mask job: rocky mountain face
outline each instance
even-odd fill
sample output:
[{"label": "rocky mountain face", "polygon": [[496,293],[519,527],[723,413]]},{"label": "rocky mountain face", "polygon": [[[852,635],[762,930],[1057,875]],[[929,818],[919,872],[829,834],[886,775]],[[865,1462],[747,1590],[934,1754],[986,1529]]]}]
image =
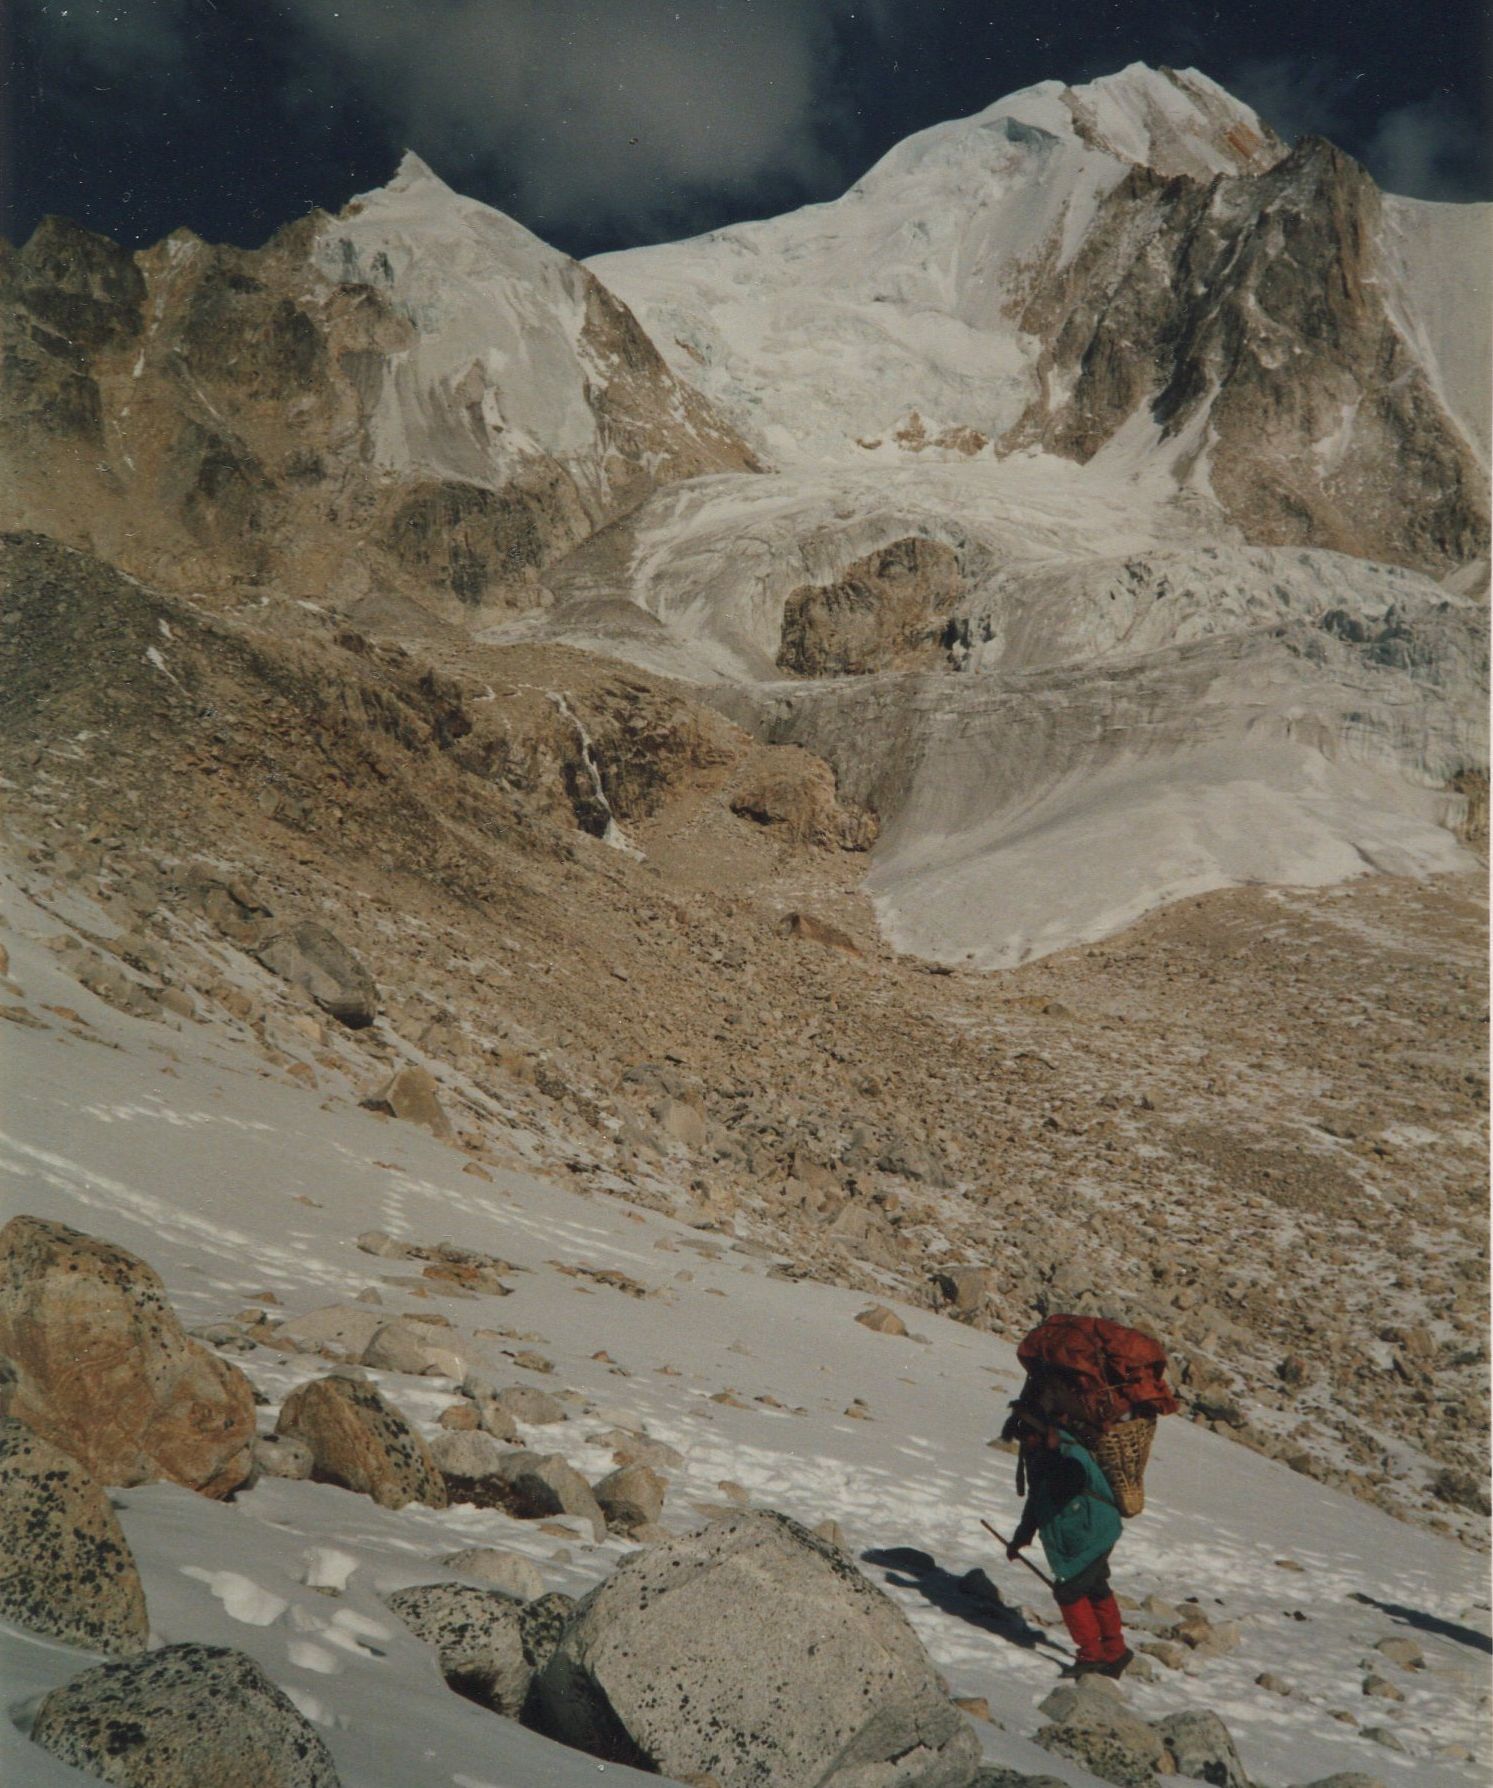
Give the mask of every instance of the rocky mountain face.
[{"label": "rocky mountain face", "polygon": [[390,184],[335,218],[309,217],[255,252],[211,246],[182,231],[138,257],[61,220],[49,220],[0,270],[9,320],[4,389],[10,517],[95,547],[128,568],[180,588],[271,583],[344,608],[404,599],[437,616],[535,600],[539,568],[665,482],[756,463],[701,397],[670,374],[633,317],[591,274],[499,214],[459,198],[410,156]]},{"label": "rocky mountain face", "polygon": [[[389,186],[246,252],[178,235],[136,256],[55,219],[4,257],[5,581],[0,739],[30,899],[56,903],[56,955],[78,983],[146,1024],[202,1022],[308,1099],[355,1085],[391,1123],[435,1108],[476,1174],[509,1157],[783,1251],[794,1273],[904,1297],[1016,1335],[1040,1308],[1098,1308],[1167,1333],[1194,1418],[1412,1518],[1474,1532],[1486,1436],[1483,917],[1487,793],[1484,418],[1487,311],[1475,303],[1486,212],[1391,201],[1327,145],[1294,148],[1201,75],[1131,70],[1076,90],[1051,82],[904,143],[835,204],[582,268],[408,159]],[[330,1005],[321,979],[343,951],[367,965]],[[396,1067],[417,1050],[431,1084],[395,1097]],[[72,893],[99,903],[115,931],[67,917]]]},{"label": "rocky mountain face", "polygon": [[1060,270],[1042,274],[1018,315],[1021,328],[1044,343],[1036,365],[1040,391],[1004,444],[1033,444],[1084,461],[1099,453],[1144,408],[1159,427],[1158,450],[1172,452],[1179,483],[1201,471],[1228,517],[1255,543],[1306,543],[1446,574],[1488,550],[1487,469],[1445,408],[1428,367],[1398,325],[1382,253],[1383,198],[1365,171],[1326,142],[1308,139],[1266,172],[1203,183],[1138,167],[1105,197],[1080,251]]}]

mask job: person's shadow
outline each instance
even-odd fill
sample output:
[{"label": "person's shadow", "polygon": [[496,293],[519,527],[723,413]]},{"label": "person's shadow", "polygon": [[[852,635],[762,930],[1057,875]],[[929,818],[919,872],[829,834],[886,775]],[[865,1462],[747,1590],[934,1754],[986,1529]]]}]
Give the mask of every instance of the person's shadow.
[{"label": "person's shadow", "polygon": [[1047,1634],[1030,1623],[1019,1608],[1006,1601],[982,1569],[976,1568],[959,1577],[941,1568],[930,1554],[911,1547],[869,1549],[860,1555],[862,1562],[879,1567],[893,1587],[917,1589],[932,1606],[1021,1648],[1030,1650],[1053,1645]]},{"label": "person's shadow", "polygon": [[1351,1599],[1380,1609],[1399,1622],[1427,1633],[1442,1637],[1485,1653],[1493,1654],[1493,1639],[1478,1630],[1450,1621],[1425,1611],[1383,1600],[1359,1591],[1352,1591],[1350,1595]]}]

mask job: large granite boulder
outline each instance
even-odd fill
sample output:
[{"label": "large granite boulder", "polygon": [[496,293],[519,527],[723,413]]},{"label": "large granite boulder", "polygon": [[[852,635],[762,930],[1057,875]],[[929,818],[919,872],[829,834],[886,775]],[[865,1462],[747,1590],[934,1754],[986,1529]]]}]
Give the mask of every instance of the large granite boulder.
[{"label": "large granite boulder", "polygon": [[18,1215],[0,1231],[0,1360],[7,1362],[0,1383],[0,1414],[13,1416],[75,1458],[102,1484],[130,1485],[166,1478],[213,1497],[225,1497],[245,1481],[251,1468],[255,1424],[252,1388],[243,1373],[185,1334],[153,1269],[123,1248],[58,1223]]},{"label": "large granite boulder", "polygon": [[494,1590],[446,1583],[406,1588],[388,1596],[388,1605],[419,1637],[436,1648],[444,1678],[453,1690],[497,1713],[516,1718],[523,1713],[533,1677],[552,1653],[573,1600],[560,1594],[544,1595],[526,1604]]},{"label": "large granite boulder", "polygon": [[351,1029],[372,1025],[378,1013],[378,994],[375,980],[361,960],[324,925],[308,920],[276,933],[261,943],[254,953],[267,969],[306,992],[314,1002]]},{"label": "large granite boulder", "polygon": [[530,1694],[530,1718],[550,1735],[596,1755],[682,1779],[710,1776],[723,1788],[770,1783],[776,1788],[967,1788],[980,1760],[976,1736],[947,1697],[923,1648],[900,1611],[839,1552],[782,1514],[756,1511],[735,1515],[702,1531],[635,1553],[579,1605]]},{"label": "large granite boulder", "polygon": [[0,1418],[0,1617],[64,1642],[120,1658],[144,1651],[149,1636],[145,1597],[134,1559],[105,1491],[79,1463],[20,1422]]},{"label": "large granite boulder", "polygon": [[448,1506],[445,1484],[420,1433],[368,1382],[348,1375],[333,1374],[298,1387],[283,1403],[275,1433],[302,1441],[312,1450],[312,1478],[367,1495],[382,1506],[397,1509],[415,1501],[437,1509]]},{"label": "large granite boulder", "polygon": [[29,1735],[38,1746],[88,1775],[123,1788],[340,1788],[332,1758],[314,1728],[249,1657],[231,1649],[180,1643],[128,1662],[110,1664],[88,1671],[46,1696]]}]

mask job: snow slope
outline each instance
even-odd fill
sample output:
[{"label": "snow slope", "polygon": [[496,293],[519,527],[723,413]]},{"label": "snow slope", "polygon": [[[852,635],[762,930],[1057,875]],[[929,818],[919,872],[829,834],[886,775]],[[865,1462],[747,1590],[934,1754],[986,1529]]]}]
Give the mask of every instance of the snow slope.
[{"label": "snow slope", "polygon": [[[610,1456],[586,1437],[614,1424],[640,1425],[683,1452],[664,1522],[685,1529],[723,1501],[722,1479],[808,1522],[837,1519],[864,1568],[898,1600],[957,1694],[986,1696],[996,1722],[978,1728],[988,1759],[1090,1788],[1094,1778],[1030,1744],[1056,1673],[1046,1592],[996,1555],[977,1518],[1008,1530],[1017,1510],[1009,1457],[986,1448],[1019,1377],[1010,1346],[923,1311],[905,1311],[916,1340],[874,1335],[851,1320],[864,1301],[849,1292],[770,1277],[767,1251],[537,1178],[498,1171],[489,1185],[461,1174],[462,1154],[361,1111],[334,1077],[313,1094],[204,1023],[167,1032],[106,1008],[64,975],[47,943],[68,920],[108,933],[110,920],[78,896],[44,892],[25,872],[3,884],[12,991],[46,1026],[8,1030],[0,1159],[6,1205],[111,1237],[153,1262],[188,1325],[220,1320],[269,1291],[291,1315],[377,1287],[390,1314],[427,1309],[353,1239],[371,1226],[417,1241],[448,1238],[513,1260],[512,1296],[444,1304],[470,1354],[499,1376],[574,1395],[572,1420],[528,1435],[599,1478]],[[1196,1597],[1212,1617],[1241,1623],[1238,1650],[1124,1689],[1143,1716],[1211,1706],[1227,1721],[1253,1779],[1280,1785],[1354,1768],[1400,1788],[1453,1788],[1484,1779],[1481,1765],[1437,1755],[1448,1744],[1486,1755],[1489,1607],[1482,1561],[1211,1435],[1173,1420],[1164,1424],[1148,1478],[1149,1511],[1126,1531],[1115,1561],[1126,1596]],[[161,1484],[116,1493],[141,1565],[156,1643],[195,1639],[247,1650],[322,1730],[347,1788],[580,1788],[600,1766],[478,1709],[445,1690],[432,1659],[381,1603],[389,1589],[440,1577],[439,1557],[460,1546],[494,1543],[529,1555],[549,1588],[581,1593],[615,1566],[626,1545],[558,1535],[473,1507],[392,1512],[331,1487],[267,1480],[228,1506]],[[17,1788],[62,1788],[85,1780],[30,1746],[17,1725],[33,1698],[89,1664],[83,1653],[0,1628],[0,1777]],[[1031,1610],[1033,1645],[1012,1644],[953,1592],[953,1580],[978,1565]],[[266,1428],[286,1392],[325,1363],[259,1349],[238,1358],[267,1396]],[[455,1393],[446,1380],[378,1374],[387,1395],[427,1425]],[[1402,1672],[1367,1648],[1391,1634],[1416,1639],[1429,1668]],[[649,1289],[636,1299],[557,1270],[572,1265],[621,1270]],[[864,1556],[910,1545],[931,1553],[939,1569],[918,1574]],[[1397,1682],[1403,1702],[1364,1698],[1365,1659]],[[538,1347],[556,1366],[542,1378],[513,1365],[518,1347]],[[1280,1694],[1254,1680],[1269,1671],[1290,1688]],[[608,1780],[645,1780],[608,1764]],[[70,1006],[82,1025],[46,1012]],[[858,1397],[870,1419],[846,1416]]]}]

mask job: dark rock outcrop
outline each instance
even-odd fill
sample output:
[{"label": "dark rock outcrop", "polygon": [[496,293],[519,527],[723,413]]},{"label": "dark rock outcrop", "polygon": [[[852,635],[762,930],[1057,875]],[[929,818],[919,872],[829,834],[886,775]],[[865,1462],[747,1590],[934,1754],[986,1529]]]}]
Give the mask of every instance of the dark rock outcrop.
[{"label": "dark rock outcrop", "polygon": [[1380,263],[1382,196],[1365,169],[1325,141],[1305,137],[1288,156],[1266,172],[1202,182],[1135,167],[1107,197],[1080,250],[1061,270],[1039,280],[1019,316],[1022,326],[1045,341],[1038,368],[1042,391],[1003,445],[1035,444],[1084,462],[1145,404],[1167,440],[1206,453],[1211,489],[1253,543],[1316,545],[1443,575],[1488,551],[1487,478],[1390,313],[1391,279]]}]

